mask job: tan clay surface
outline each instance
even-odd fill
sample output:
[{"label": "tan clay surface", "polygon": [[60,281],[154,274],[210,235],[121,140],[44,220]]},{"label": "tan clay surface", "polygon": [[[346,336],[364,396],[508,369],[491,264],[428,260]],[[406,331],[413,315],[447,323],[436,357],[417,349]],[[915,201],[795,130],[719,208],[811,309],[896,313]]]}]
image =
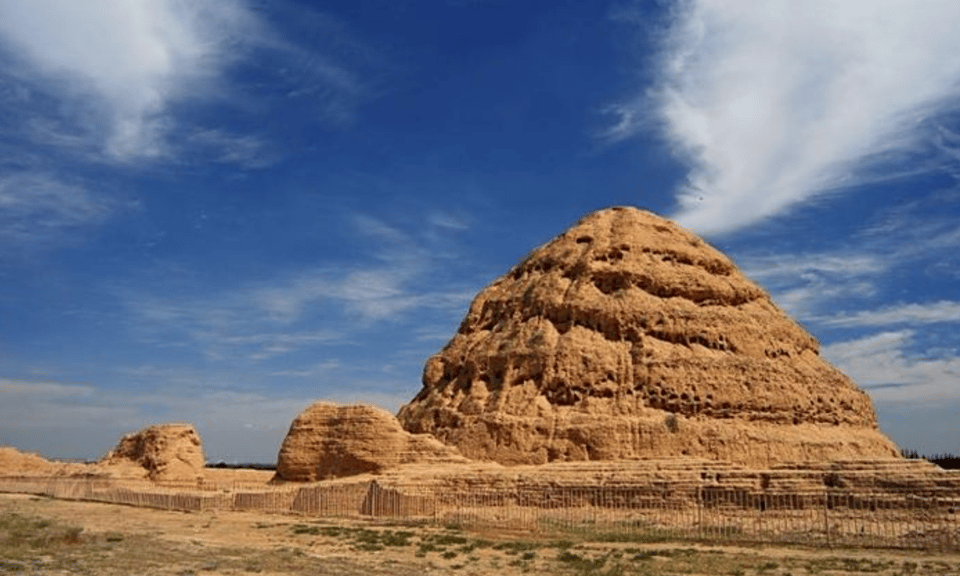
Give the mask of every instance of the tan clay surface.
[{"label": "tan clay surface", "polygon": [[0,475],[45,475],[50,474],[57,465],[36,454],[19,452],[15,447],[0,447]]},{"label": "tan clay surface", "polygon": [[339,406],[329,403],[315,403],[297,416],[281,446],[278,457],[277,480],[308,481],[328,479],[363,473],[374,473],[403,464],[415,462],[425,464],[447,464],[468,462],[453,448],[442,444],[430,435],[406,433],[392,415],[381,409],[370,406]]},{"label": "tan clay surface", "polygon": [[960,472],[943,470],[924,460],[892,459],[792,463],[759,469],[718,461],[685,457],[621,461],[593,461],[559,462],[537,465],[505,466],[489,462],[455,466],[431,466],[407,465],[386,471],[375,477],[356,477],[376,481],[378,485],[408,493],[448,494],[505,493],[525,492],[535,499],[548,498],[547,494],[575,490],[601,490],[619,487],[644,491],[664,500],[686,501],[700,489],[741,490],[756,494],[811,494],[833,489],[859,494],[911,495],[919,497],[929,494],[960,494]]},{"label": "tan clay surface", "polygon": [[611,208],[590,215],[528,257],[477,295],[454,338],[425,365],[422,391],[398,413],[402,426],[413,433],[431,433],[469,458],[513,465],[559,461],[631,459],[689,455],[758,467],[789,461],[898,458],[898,448],[879,431],[869,397],[818,355],[819,342],[774,305],[766,293],[743,275],[727,257],[687,230],[663,218],[635,208]]},{"label": "tan clay surface", "polygon": [[146,428],[136,433],[125,435],[114,449],[106,455],[97,463],[97,467],[116,471],[121,475],[127,471],[130,475],[143,474],[151,480],[159,481],[178,480],[190,481],[202,478],[204,470],[205,459],[200,437],[192,425],[186,424],[165,424]]}]

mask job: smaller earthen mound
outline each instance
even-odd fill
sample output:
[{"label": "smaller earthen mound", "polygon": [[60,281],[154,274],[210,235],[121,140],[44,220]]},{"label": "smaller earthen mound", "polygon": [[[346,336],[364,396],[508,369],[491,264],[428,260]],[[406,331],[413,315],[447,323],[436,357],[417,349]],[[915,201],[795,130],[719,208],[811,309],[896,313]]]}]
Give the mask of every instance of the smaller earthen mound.
[{"label": "smaller earthen mound", "polygon": [[93,465],[77,462],[64,462],[53,460],[49,460],[35,453],[21,452],[14,447],[0,447],[0,476],[5,477],[74,477],[81,478],[104,477],[113,477],[118,475],[113,471],[99,469]]},{"label": "smaller earthen mound", "polygon": [[376,473],[405,464],[466,463],[466,459],[454,448],[444,445],[428,434],[411,434],[403,430],[397,420],[389,413],[381,409],[364,405],[338,406],[332,403],[320,402],[312,405],[295,418],[282,444],[278,457],[276,480],[295,481],[316,481],[367,473]]},{"label": "smaller earthen mound", "polygon": [[202,478],[205,464],[205,460],[200,437],[192,425],[186,424],[165,424],[146,428],[136,433],[125,435],[114,449],[102,458],[97,464],[98,468],[111,470],[111,476],[121,476],[144,477],[154,481],[192,481]]},{"label": "smaller earthen mound", "polygon": [[46,459],[34,453],[24,453],[19,451],[13,447],[0,447],[0,475],[7,476],[30,476],[47,475],[52,473],[57,468],[57,464]]}]

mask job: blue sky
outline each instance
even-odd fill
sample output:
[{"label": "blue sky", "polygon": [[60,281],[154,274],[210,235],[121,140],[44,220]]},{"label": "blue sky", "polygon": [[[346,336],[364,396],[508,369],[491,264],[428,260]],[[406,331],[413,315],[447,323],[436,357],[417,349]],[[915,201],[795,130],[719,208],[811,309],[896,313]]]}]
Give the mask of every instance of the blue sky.
[{"label": "blue sky", "polygon": [[314,399],[372,403],[393,411],[419,391],[422,363],[452,336],[474,294],[533,249],[599,207],[629,203],[675,218],[724,251],[823,343],[822,353],[871,393],[884,430],[901,446],[928,453],[960,451],[960,97],[960,7],[954,0],[872,0],[787,0],[577,1],[291,2],[143,0],[4,0],[0,16],[0,442],[54,457],[98,458],[125,432],[169,420],[196,424],[210,460],[272,462],[291,419]]}]

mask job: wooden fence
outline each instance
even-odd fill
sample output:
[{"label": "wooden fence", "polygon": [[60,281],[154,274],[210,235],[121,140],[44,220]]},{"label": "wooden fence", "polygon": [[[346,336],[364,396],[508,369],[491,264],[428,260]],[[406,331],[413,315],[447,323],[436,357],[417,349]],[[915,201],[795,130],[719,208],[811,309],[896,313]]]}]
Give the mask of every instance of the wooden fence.
[{"label": "wooden fence", "polygon": [[511,528],[542,533],[575,533],[603,539],[630,541],[688,539],[721,542],[774,542],[800,544],[936,549],[960,551],[960,494],[850,493],[833,490],[799,493],[780,493],[709,487],[699,487],[686,494],[673,493],[665,497],[652,496],[648,488],[617,487],[553,488],[537,493],[476,492],[468,494],[451,494],[438,498],[441,522],[477,528],[496,529]]},{"label": "wooden fence", "polygon": [[230,510],[303,515],[310,517],[387,519],[399,521],[462,526],[468,529],[510,530],[549,535],[575,535],[612,540],[639,541],[690,539],[718,542],[768,542],[933,549],[960,551],[960,494],[948,491],[861,493],[835,488],[795,493],[784,493],[713,485],[661,486],[577,486],[537,485],[498,490],[461,492],[428,488],[391,488],[372,481],[270,486],[261,485],[161,484],[103,479],[67,478],[0,477],[0,491],[44,495],[56,498],[91,501],[185,511]]}]

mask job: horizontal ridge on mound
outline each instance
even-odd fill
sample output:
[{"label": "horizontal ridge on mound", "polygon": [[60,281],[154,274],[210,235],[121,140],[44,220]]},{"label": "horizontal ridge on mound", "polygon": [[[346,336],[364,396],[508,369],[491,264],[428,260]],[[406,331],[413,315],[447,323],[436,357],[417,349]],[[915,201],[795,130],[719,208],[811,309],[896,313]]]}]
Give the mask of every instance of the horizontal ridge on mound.
[{"label": "horizontal ridge on mound", "polygon": [[505,467],[492,463],[476,463],[439,470],[421,466],[405,466],[385,472],[376,480],[380,486],[415,492],[442,494],[528,491],[535,500],[541,494],[559,490],[608,490],[618,488],[658,492],[664,500],[688,500],[702,490],[745,491],[757,494],[881,494],[908,494],[919,497],[925,494],[960,494],[960,473],[943,470],[925,461],[900,459],[860,460],[843,460],[828,462],[802,462],[762,469],[744,467],[729,462],[694,458],[655,458],[641,461],[573,462],[556,462],[543,465],[524,465]]},{"label": "horizontal ridge on mound", "polygon": [[690,232],[659,216],[632,207],[618,207],[593,213],[545,245],[478,294],[452,340],[425,364],[422,391],[397,415],[405,430],[432,434],[470,458],[514,465],[579,460],[614,460],[687,455],[761,466],[793,460],[898,457],[897,447],[879,432],[870,398],[819,356],[817,340],[778,309],[766,293],[743,275],[727,257]]}]

